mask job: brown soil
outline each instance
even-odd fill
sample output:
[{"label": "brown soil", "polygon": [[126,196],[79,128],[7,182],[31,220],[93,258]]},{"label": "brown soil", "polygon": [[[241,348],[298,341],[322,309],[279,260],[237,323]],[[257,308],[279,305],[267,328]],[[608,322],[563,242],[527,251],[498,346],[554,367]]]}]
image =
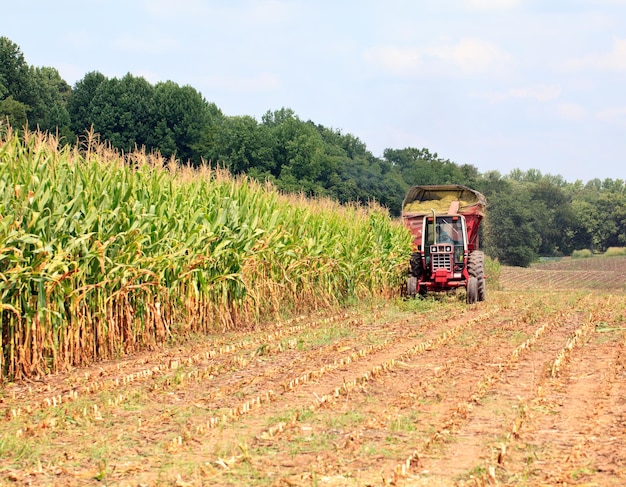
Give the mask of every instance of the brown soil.
[{"label": "brown soil", "polygon": [[487,301],[468,307],[454,299],[413,303],[389,303],[383,307],[303,317],[292,322],[268,324],[246,332],[232,333],[34,381],[5,384],[0,392],[0,485],[189,485],[349,486],[488,485],[624,485],[626,478],[626,355],[625,344],[626,296],[577,291],[530,292],[490,292]]}]

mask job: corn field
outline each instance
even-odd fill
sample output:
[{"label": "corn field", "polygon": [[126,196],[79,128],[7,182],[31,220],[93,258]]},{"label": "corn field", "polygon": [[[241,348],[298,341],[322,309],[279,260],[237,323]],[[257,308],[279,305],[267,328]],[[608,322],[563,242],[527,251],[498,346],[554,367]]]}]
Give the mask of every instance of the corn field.
[{"label": "corn field", "polygon": [[149,348],[191,334],[230,330],[287,313],[339,305],[376,295],[396,293],[403,279],[410,250],[410,235],[381,208],[344,207],[328,201],[281,195],[274,188],[205,167],[195,171],[143,152],[121,155],[90,139],[79,147],[59,146],[57,139],[38,133],[14,134],[9,131],[0,141],[0,281],[2,328],[1,377],[14,379],[55,372]]}]

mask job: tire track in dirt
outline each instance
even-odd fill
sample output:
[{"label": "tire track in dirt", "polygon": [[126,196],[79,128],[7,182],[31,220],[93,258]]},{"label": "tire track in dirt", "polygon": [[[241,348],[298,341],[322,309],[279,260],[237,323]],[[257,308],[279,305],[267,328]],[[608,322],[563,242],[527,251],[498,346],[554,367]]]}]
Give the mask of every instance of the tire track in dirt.
[{"label": "tire track in dirt", "polygon": [[[182,428],[184,434],[172,437],[173,430],[182,430],[176,424],[172,425],[171,410],[186,408],[185,414],[206,416],[207,408],[192,401],[207,391],[202,384],[215,379],[215,375],[197,373],[205,366],[206,358],[198,360],[199,353],[182,357],[192,358],[184,361],[183,365],[169,366],[159,369],[157,373],[144,374],[141,370],[154,370],[154,363],[147,369],[143,360],[131,360],[131,365],[140,366],[140,371],[121,377],[104,377],[97,386],[92,385],[78,397],[74,395],[41,397],[52,388],[48,383],[36,389],[23,387],[22,394],[13,393],[13,398],[7,397],[4,406],[8,419],[23,420],[21,412],[27,415],[37,413],[35,419],[23,429],[13,430],[14,435],[35,439],[53,435],[68,437],[58,450],[71,450],[72,424],[97,424],[129,432],[125,441],[134,440],[139,449],[151,447],[158,443],[169,452],[177,447],[183,438],[195,441],[187,426]],[[233,366],[218,377],[224,384],[230,381],[235,383],[230,392],[243,394],[247,381],[258,378],[257,370],[250,370],[249,362],[238,361],[232,352],[247,348],[251,350],[256,344],[278,336],[285,337],[285,329],[278,333],[271,333],[261,340],[246,340],[239,346],[231,346],[211,358],[211,370],[215,370],[215,362],[230,361]],[[318,350],[325,350],[326,355],[337,356],[338,349],[351,348],[356,344],[369,341],[367,333],[384,332],[406,337],[404,329],[406,320],[381,325],[378,321],[367,327],[352,319],[346,323],[348,316],[342,315],[337,325],[352,329],[347,337],[340,336],[336,343],[330,343]],[[292,350],[279,350],[264,357],[271,365],[261,380],[278,382],[294,377],[292,371],[297,365],[303,369],[316,363],[317,350],[301,351],[294,355]],[[158,380],[161,394],[154,394],[146,406],[153,413],[149,416],[125,411],[128,407],[134,409],[133,399],[147,390],[153,390]],[[304,333],[323,331],[325,324],[328,320],[323,320],[295,330],[291,326],[289,330],[296,338]],[[58,377],[51,381],[52,385],[65,387],[71,379],[60,381]],[[228,386],[212,384],[214,390],[222,390],[224,396],[228,396]],[[103,364],[109,371],[118,372],[120,368],[110,364]],[[157,354],[157,363],[163,363],[163,356],[172,364],[167,355]],[[25,398],[36,406],[31,408],[20,400]],[[453,318],[458,312],[452,308],[448,314]],[[268,347],[278,349],[280,344],[274,342]],[[352,333],[362,327],[367,330],[363,333]],[[80,407],[87,402],[89,407],[80,411]],[[282,376],[276,375],[272,368],[282,372]],[[318,359],[324,361],[324,354],[319,354]],[[42,420],[39,415],[43,411],[46,417]],[[123,380],[129,376],[133,380]]]},{"label": "tire track in dirt", "polygon": [[521,427],[527,419],[528,401],[534,397],[545,379],[546,374],[550,374],[555,360],[567,346],[573,336],[578,336],[585,307],[586,300],[582,300],[566,311],[558,311],[551,316],[544,316],[538,324],[527,323],[516,330],[530,337],[515,348],[508,360],[502,361],[481,399],[473,404],[465,422],[451,436],[450,443],[439,455],[421,463],[425,485],[429,482],[437,484],[456,476],[459,485],[475,482],[477,478],[484,482],[495,481],[496,469],[501,466],[507,447],[508,438],[518,436]]},{"label": "tire track in dirt", "polygon": [[[367,411],[374,398],[383,397],[387,404],[382,406],[378,403],[371,407],[372,411],[386,410],[387,419],[376,418],[365,427],[361,425],[343,435],[350,439],[345,444],[351,448],[341,448],[336,454],[339,459],[337,466],[347,463],[365,479],[376,477],[396,483],[412,468],[422,464],[422,456],[428,457],[449,439],[458,424],[462,424],[471,412],[472,406],[497,378],[497,371],[493,372],[514,348],[514,344],[507,348],[498,343],[500,338],[492,336],[495,328],[506,326],[507,316],[478,322],[472,329],[474,344],[470,346],[452,341],[429,352],[445,352],[451,359],[439,359],[427,354],[421,355],[401,369],[395,369],[386,377],[363,387],[345,403],[334,406],[334,414],[346,414],[352,410]],[[400,446],[393,449],[392,458],[362,458],[351,451],[348,461],[342,461],[341,457],[346,450],[356,449],[359,455],[370,440],[378,441],[394,436],[394,431],[390,431],[390,417],[410,417],[411,423],[408,432],[396,431],[396,436],[403,436]],[[345,478],[345,471],[325,465],[319,468],[328,477]],[[510,320],[510,330],[519,326],[520,320]],[[411,411],[419,411],[420,418],[411,417]],[[483,351],[483,356],[476,359],[477,350]],[[497,351],[494,355],[485,354],[485,350]],[[513,356],[516,360],[518,352]]]},{"label": "tire track in dirt", "polygon": [[[393,368],[395,359],[404,359],[422,352],[429,348],[437,348],[456,335],[449,330],[461,330],[467,327],[468,323],[478,319],[482,316],[499,312],[499,308],[494,308],[490,312],[478,314],[478,309],[468,313],[473,319],[466,317],[447,323],[438,322],[423,329],[419,340],[407,338],[394,342],[393,347],[370,356],[366,362],[352,364],[344,370],[338,370],[320,380],[307,383],[290,394],[284,394],[262,411],[249,416],[240,418],[237,423],[227,424],[213,435],[200,439],[205,450],[216,451],[216,446],[237,438],[237,447],[264,448],[263,444],[267,442],[274,443],[283,435],[288,438],[298,426],[303,415],[314,414],[325,410],[328,405],[349,395],[362,384],[371,380],[375,382],[385,375],[387,370]],[[221,458],[214,458],[214,464],[225,464]],[[283,420],[276,422],[276,416],[280,416]],[[221,485],[212,479],[212,484]],[[281,461],[272,457],[272,461]],[[383,366],[390,363],[388,368]]]},{"label": "tire track in dirt", "polygon": [[[253,443],[256,437],[268,431],[267,424],[272,424],[273,418],[279,415],[289,415],[300,410],[308,410],[312,404],[316,403],[315,389],[319,387],[319,383],[331,384],[330,388],[325,386],[323,390],[332,390],[350,383],[364,371],[368,374],[372,363],[379,364],[396,357],[411,347],[418,340],[406,335],[406,320],[395,323],[375,323],[373,327],[392,330],[399,326],[399,331],[403,331],[391,346],[372,354],[363,361],[354,361],[347,366],[323,377],[321,381],[313,381],[302,384],[298,387],[276,395],[271,401],[264,402],[261,408],[253,408],[250,414],[236,415],[233,420],[216,428],[203,427],[209,418],[207,412],[196,408],[193,415],[178,426],[172,424],[169,428],[161,424],[159,436],[152,434],[151,441],[158,441],[164,444],[169,455],[182,455],[189,457],[189,448],[199,451],[199,458],[207,459],[207,452],[211,452],[215,465],[223,461],[216,453],[235,449],[236,452]],[[423,336],[434,336],[438,333],[450,334],[445,330],[447,322],[445,321],[426,323],[425,329],[421,329]],[[320,348],[327,358],[334,357],[336,351],[331,347]],[[279,380],[275,374],[268,378],[263,378],[261,384],[275,383]],[[147,430],[155,431],[155,423],[145,425]],[[464,325],[469,318],[453,320],[449,325],[457,321]],[[479,314],[477,309],[464,313],[471,316]],[[289,376],[281,375],[280,381],[287,381]],[[313,363],[312,357],[308,355],[308,364]],[[159,415],[159,420],[162,424],[164,419]],[[190,403],[190,397],[184,398]]]},{"label": "tire track in dirt", "polygon": [[[358,375],[354,368],[350,368],[347,372],[351,378],[346,377],[347,374],[342,372],[341,377],[329,377],[324,380],[314,384],[307,384],[308,391],[300,389],[299,399],[304,395],[304,401],[301,406],[297,398],[287,398],[291,413],[289,419],[271,424],[271,414],[277,415],[275,411],[284,411],[285,406],[281,404],[272,404],[272,408],[262,416],[255,415],[251,418],[243,419],[240,429],[245,429],[244,440],[240,434],[238,440],[247,446],[249,442],[246,438],[260,438],[273,443],[277,440],[274,434],[286,432],[287,441],[291,441],[293,431],[301,426],[301,416],[309,412],[325,411],[328,405],[339,401],[323,399],[327,398],[337,398],[341,399],[350,395],[362,385],[368,383],[370,377],[375,385],[380,380],[385,381],[385,373],[372,373],[375,369],[386,363],[393,364],[389,369],[394,369],[393,362],[398,359],[407,360],[412,356],[430,349],[434,350],[444,345],[457,335],[453,330],[462,330],[468,327],[468,322],[472,323],[482,321],[479,319],[471,320],[467,318],[458,320],[456,327],[453,322],[440,324],[435,328],[427,330],[433,339],[437,332],[441,334],[437,346],[433,346],[432,340],[423,341],[409,349],[403,352],[397,350],[386,358],[376,355],[371,356],[363,365],[367,370],[364,375]],[[514,321],[513,316],[522,313],[527,319],[532,321],[541,310],[543,304],[530,304],[525,310],[513,305],[500,319]],[[504,313],[500,308],[493,308],[489,312],[483,313],[482,317]],[[258,426],[268,422],[261,417],[269,414],[270,426],[262,429],[260,435]],[[220,442],[233,435],[229,432],[222,431],[216,442]],[[396,464],[399,458],[395,456],[391,463]],[[342,386],[338,387],[332,388],[339,380]],[[316,399],[311,401],[311,392]],[[370,370],[372,362],[377,364]],[[219,463],[221,459],[217,458],[215,463]],[[312,466],[307,462],[307,469]],[[259,446],[254,442],[250,442],[255,446]],[[427,347],[422,345],[428,343]],[[322,393],[327,390],[327,394]],[[484,342],[481,347],[485,346]]]},{"label": "tire track in dirt", "polygon": [[[272,376],[265,377],[253,388],[239,389],[248,398],[268,390],[272,391],[271,398],[264,402],[271,402],[273,411],[284,406],[280,405],[286,401],[291,410],[315,407],[319,403],[329,402],[331,396],[339,395],[345,386],[356,381],[363,374],[371,374],[372,364],[382,364],[400,355],[410,353],[416,343],[424,343],[424,341],[408,334],[403,330],[407,323],[403,321],[398,323],[376,323],[373,327],[386,329],[390,338],[379,344],[366,347],[345,355],[340,359],[335,358],[337,354],[335,347],[325,347],[318,349],[319,355],[307,354],[305,358],[299,358],[298,363],[302,362],[307,368],[294,370],[294,361],[288,357],[286,367],[274,367]],[[205,427],[195,427],[201,432],[226,422],[240,420],[244,414],[251,411],[240,408],[247,402],[240,402],[236,412],[228,414],[226,418],[211,416]],[[434,336],[440,329],[442,322],[434,322],[425,326],[421,331],[427,336]],[[319,384],[335,384],[329,395],[319,391]],[[365,329],[361,341],[367,340],[367,336],[371,334],[372,327]],[[310,368],[317,364],[318,368]],[[395,329],[399,324],[401,329]],[[375,369],[380,365],[373,365]],[[465,323],[465,319],[459,321]],[[444,320],[443,323],[451,323]]]},{"label": "tire track in dirt", "polygon": [[[319,330],[327,326],[351,328],[361,323],[351,318],[352,313],[343,313],[280,329],[270,329],[250,338],[247,334],[234,334],[244,339],[229,342],[219,337],[205,345],[188,347],[177,347],[162,353],[149,354],[144,358],[131,358],[118,362],[103,363],[87,370],[101,370],[97,380],[75,387],[76,373],[47,377],[40,382],[24,382],[8,388],[0,400],[5,420],[0,440],[5,441],[9,436],[28,444],[54,435],[67,437],[66,445],[73,440],[72,425],[91,426],[106,424],[107,428],[118,428],[136,433],[151,427],[159,429],[160,421],[169,422],[168,406],[180,407],[180,401],[184,394],[179,397],[172,390],[189,387],[192,378],[211,378],[222,373],[226,375],[244,368],[248,359],[240,360],[260,342],[282,339],[291,333],[297,336],[310,330]],[[139,396],[146,396],[148,402],[157,401],[153,414],[146,418],[124,411],[135,408]],[[164,391],[165,396],[173,399],[164,405],[161,397],[153,398],[147,391]],[[139,444],[155,441],[155,435],[145,434],[143,438],[137,438]],[[276,342],[275,353],[280,354],[280,343]],[[120,375],[121,371],[135,370],[129,374]],[[59,449],[73,450],[68,446],[60,445]],[[243,356],[234,354],[244,350]]]},{"label": "tire track in dirt", "polygon": [[[626,456],[624,452],[626,416],[624,409],[625,401],[621,392],[626,384],[626,363],[624,331],[622,327],[603,329],[599,325],[624,321],[622,314],[626,303],[626,299],[612,296],[604,302],[598,301],[582,325],[589,327],[589,333],[572,346],[564,347],[565,359],[559,361],[561,354],[553,361],[550,372],[538,387],[535,396],[527,401],[527,420],[510,446],[511,460],[506,462],[498,472],[503,485],[517,485],[521,479],[547,484],[584,483],[591,485],[624,485],[626,477]],[[617,307],[608,305],[611,299],[620,302]]]},{"label": "tire track in dirt", "polygon": [[[87,369],[82,377],[77,378],[76,372],[64,375],[52,376],[41,381],[29,381],[16,384],[1,400],[5,417],[15,417],[77,402],[90,402],[90,411],[83,410],[83,417],[91,413],[100,420],[107,408],[118,406],[137,394],[138,390],[167,390],[184,388],[189,381],[212,380],[222,375],[235,374],[249,365],[257,355],[256,349],[261,348],[265,356],[275,356],[294,349],[294,338],[310,331],[323,329],[328,325],[344,330],[347,335],[354,333],[363,322],[359,319],[353,318],[351,313],[341,313],[321,319],[279,329],[266,330],[254,336],[244,335],[244,339],[227,341],[222,338],[211,339],[208,344],[194,345],[186,350],[182,347],[138,359],[132,358],[115,362],[107,362]],[[99,372],[94,378],[94,370]],[[222,396],[228,395],[222,391]]]},{"label": "tire track in dirt", "polygon": [[[62,373],[40,378],[5,384],[5,393],[2,398],[3,408],[15,414],[46,408],[74,400],[80,396],[92,395],[101,391],[118,390],[126,384],[139,385],[143,382],[163,378],[162,382],[169,382],[168,376],[175,380],[179,369],[189,370],[186,375],[218,375],[221,368],[234,372],[237,365],[243,369],[248,362],[244,357],[256,355],[252,352],[255,347],[262,348],[262,355],[277,354],[293,347],[294,337],[298,337],[310,330],[318,330],[326,324],[336,324],[340,327],[363,323],[354,311],[325,316],[300,316],[286,322],[266,324],[256,331],[243,331],[210,337],[194,344],[168,347],[164,350],[141,353],[126,358],[104,362]],[[373,318],[385,312],[373,310],[367,317]],[[458,314],[456,310],[443,319],[449,319]]]},{"label": "tire track in dirt", "polygon": [[[289,421],[277,424],[267,429],[265,433],[272,433],[279,431],[282,432],[285,428],[290,431],[298,428],[298,416],[301,416],[307,412],[307,409],[318,409],[317,404],[321,404],[320,410],[323,411],[327,409],[331,403],[339,403],[339,400],[333,401],[315,401],[312,405],[309,398],[309,406],[304,407],[293,414],[293,418]],[[350,388],[340,392],[340,394],[328,392],[328,394],[323,394],[321,391],[329,389],[328,384],[325,382],[320,383],[320,387],[325,387],[325,389],[320,389],[318,386],[318,391],[313,391],[316,398],[344,396],[348,397],[350,393],[354,394],[354,389],[357,389],[356,386],[368,383],[367,377],[367,371],[366,375],[362,377],[364,379]],[[379,379],[377,374],[372,373],[371,376],[375,376],[372,382],[376,384],[381,381],[383,382],[387,381],[385,374],[381,375],[382,379]],[[407,354],[406,352],[400,353],[396,352],[396,359],[400,357],[406,360],[410,359],[411,354]],[[444,335],[454,336],[454,333],[439,328],[439,331]],[[354,379],[350,380],[343,378],[344,384],[355,383]],[[418,346],[414,350],[424,351],[430,347],[422,348]],[[458,327],[461,329],[465,326],[467,326],[467,320]],[[444,339],[439,344],[439,346],[443,346],[448,340]],[[270,434],[268,440],[274,441],[277,439]],[[492,310],[493,314],[498,314],[501,310]],[[510,314],[519,313],[519,310],[513,310]],[[369,364],[373,363],[375,358],[378,359],[378,357],[373,357]],[[275,427],[279,425],[283,425],[280,429]],[[378,365],[386,363],[378,361]],[[433,346],[432,349],[436,350],[438,348]],[[337,383],[336,378],[334,383]],[[394,369],[395,373],[395,368],[389,367]]]},{"label": "tire track in dirt", "polygon": [[[95,390],[69,403],[48,406],[33,413],[32,430],[23,429],[21,439],[53,445],[41,465],[9,472],[7,460],[0,461],[0,484],[3,478],[27,478],[34,485],[80,485],[102,474],[103,460],[78,452],[86,431],[98,428],[93,447],[105,450],[108,485],[151,485],[158,481],[171,485],[245,485],[263,482],[276,485],[434,485],[461,485],[465,482],[490,482],[489,467],[493,467],[493,481],[501,483],[529,474],[519,465],[536,420],[550,417],[548,406],[568,382],[583,384],[584,366],[574,372],[576,360],[586,360],[580,349],[591,350],[593,331],[587,316],[610,323],[619,319],[616,311],[606,317],[598,311],[604,306],[587,295],[554,293],[532,297],[501,293],[497,299],[466,308],[445,305],[427,315],[379,309],[375,318],[351,315],[327,326],[320,320],[275,339],[267,329],[249,338],[243,333],[235,343],[250,340],[244,347],[210,358],[194,359],[199,349],[176,349],[177,367],[121,384],[117,390]],[[598,438],[614,438],[606,443],[596,441],[596,464],[619,473],[619,456],[608,457],[613,444],[624,444],[622,403],[616,393],[624,384],[624,352],[612,353],[609,372],[593,394],[597,421],[586,428]],[[1,441],[14,437],[23,417],[12,417],[9,408]],[[573,442],[567,454],[551,456],[562,463],[589,444]],[[82,418],[78,412],[83,400],[99,406]],[[227,414],[228,419],[211,425],[211,419]],[[594,353],[601,357],[604,345],[599,342]],[[255,400],[270,389],[274,393],[263,400]],[[114,395],[121,390],[125,398],[116,402]],[[586,464],[582,461],[570,464],[580,470]],[[146,368],[137,362],[136,373]]]},{"label": "tire track in dirt", "polygon": [[320,323],[331,323],[349,319],[352,313],[345,312],[324,317],[311,317],[301,316],[285,322],[268,324],[260,333],[238,332],[205,338],[200,344],[176,347],[167,347],[163,350],[141,353],[122,359],[98,363],[88,367],[84,367],[65,373],[47,376],[43,378],[29,379],[16,383],[10,384],[12,398],[20,402],[30,401],[45,403],[52,402],[65,394],[76,395],[113,387],[130,382],[138,382],[155,374],[164,373],[183,365],[194,365],[204,360],[214,359],[257,346],[261,343],[320,326]]}]

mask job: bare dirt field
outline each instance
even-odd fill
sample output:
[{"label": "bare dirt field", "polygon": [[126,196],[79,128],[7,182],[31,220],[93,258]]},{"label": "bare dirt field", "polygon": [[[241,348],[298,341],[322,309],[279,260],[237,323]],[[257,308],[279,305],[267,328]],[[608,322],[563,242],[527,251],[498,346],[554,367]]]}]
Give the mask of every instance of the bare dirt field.
[{"label": "bare dirt field", "polygon": [[[437,486],[460,485],[560,486],[569,485],[619,486],[626,485],[626,294],[573,285],[564,289],[549,283],[550,269],[504,270],[501,290],[489,292],[487,301],[469,307],[455,297],[387,303],[304,316],[288,322],[267,324],[252,330],[225,333],[179,346],[42,379],[2,385],[0,396],[0,485],[121,486],[161,485],[314,486]],[[525,272],[534,272],[534,282]]]}]

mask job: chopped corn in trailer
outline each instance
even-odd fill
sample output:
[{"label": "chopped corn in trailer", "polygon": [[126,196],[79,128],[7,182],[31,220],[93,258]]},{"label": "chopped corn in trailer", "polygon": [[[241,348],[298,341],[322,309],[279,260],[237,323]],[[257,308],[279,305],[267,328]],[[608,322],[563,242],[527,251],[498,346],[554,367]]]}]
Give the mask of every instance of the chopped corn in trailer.
[{"label": "chopped corn in trailer", "polygon": [[413,252],[410,259],[406,288],[407,296],[424,295],[431,291],[446,291],[464,287],[466,291],[466,300],[468,304],[485,300],[486,292],[484,269],[484,254],[479,248],[479,237],[478,232],[487,204],[484,195],[463,185],[430,185],[428,186],[414,186],[409,189],[402,204],[402,220],[413,236]]}]

